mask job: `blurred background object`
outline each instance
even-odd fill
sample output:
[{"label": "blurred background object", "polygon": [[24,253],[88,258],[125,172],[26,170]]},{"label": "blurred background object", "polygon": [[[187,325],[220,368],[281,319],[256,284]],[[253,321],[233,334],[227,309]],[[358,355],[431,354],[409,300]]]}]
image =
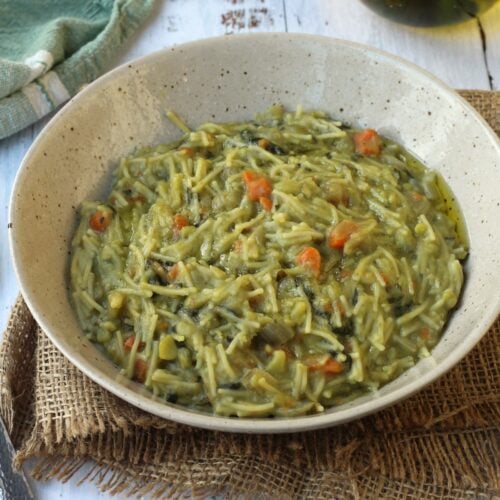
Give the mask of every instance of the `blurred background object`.
[{"label": "blurred background object", "polygon": [[361,0],[364,4],[380,15],[394,21],[415,26],[427,27],[458,23],[466,21],[484,12],[500,0]]}]

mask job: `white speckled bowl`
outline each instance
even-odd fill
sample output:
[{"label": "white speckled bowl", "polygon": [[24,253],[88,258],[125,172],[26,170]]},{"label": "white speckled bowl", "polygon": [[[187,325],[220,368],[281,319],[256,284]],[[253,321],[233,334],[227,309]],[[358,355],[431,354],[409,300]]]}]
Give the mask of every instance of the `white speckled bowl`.
[{"label": "white speckled bowl", "polygon": [[[169,419],[196,426],[227,431],[256,432],[289,432],[330,426],[366,415],[405,398],[446,372],[476,344],[500,311],[500,233],[497,225],[500,218],[500,149],[498,139],[476,112],[454,92],[422,70],[399,59],[364,46],[315,36],[279,34],[257,34],[211,39],[167,49],[118,68],[87,87],[46,126],[25,157],[15,183],[10,207],[11,249],[22,292],[37,321],[64,355],[90,378],[113,393],[144,410]],[[76,209],[83,200],[103,197],[109,185],[110,173],[119,158],[131,152],[136,145],[151,145],[177,138],[179,132],[165,119],[165,109],[174,109],[193,126],[208,120],[246,120],[276,101],[292,109],[300,102],[305,108],[320,108],[351,124],[373,127],[406,146],[429,166],[441,172],[457,196],[465,216],[471,241],[471,254],[466,266],[467,280],[461,307],[456,311],[431,356],[376,393],[318,415],[285,420],[224,418],[197,413],[155,401],[135,383],[121,380],[114,365],[83,337],[68,299],[68,272],[70,240],[77,221]]]}]

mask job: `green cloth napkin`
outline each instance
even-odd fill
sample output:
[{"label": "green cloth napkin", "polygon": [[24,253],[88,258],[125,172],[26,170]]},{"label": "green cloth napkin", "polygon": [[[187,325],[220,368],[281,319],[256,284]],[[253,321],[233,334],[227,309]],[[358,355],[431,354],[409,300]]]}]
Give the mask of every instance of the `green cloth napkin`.
[{"label": "green cloth napkin", "polygon": [[77,93],[81,86],[90,82],[105,71],[120,46],[152,11],[154,0],[0,0],[0,140],[26,127],[49,113]]}]

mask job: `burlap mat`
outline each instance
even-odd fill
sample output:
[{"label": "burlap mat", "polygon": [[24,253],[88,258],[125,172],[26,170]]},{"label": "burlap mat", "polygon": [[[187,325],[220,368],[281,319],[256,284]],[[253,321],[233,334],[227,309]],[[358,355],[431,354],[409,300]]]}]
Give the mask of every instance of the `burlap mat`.
[{"label": "burlap mat", "polygon": [[[148,493],[171,498],[185,494],[205,495],[219,492],[229,496],[244,495],[290,498],[491,498],[500,496],[499,451],[500,406],[499,401],[499,347],[500,317],[481,342],[456,368],[419,394],[393,407],[355,422],[326,430],[286,435],[233,435],[190,428],[149,415],[116,398],[85,377],[62,356],[37,326],[23,301],[19,299],[14,308],[0,352],[0,409],[18,451],[17,465],[32,457],[38,457],[31,473],[38,479],[55,477],[65,481],[78,472],[85,460],[94,459],[95,465],[82,480],[94,481],[104,490],[139,495]],[[463,95],[475,106],[499,133],[500,92],[463,91]]]}]

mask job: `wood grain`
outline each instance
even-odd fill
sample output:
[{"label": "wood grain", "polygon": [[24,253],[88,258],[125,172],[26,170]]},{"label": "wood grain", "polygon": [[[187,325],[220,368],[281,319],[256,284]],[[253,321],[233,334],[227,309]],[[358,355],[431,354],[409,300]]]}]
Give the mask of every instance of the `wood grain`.
[{"label": "wood grain", "polygon": [[484,35],[485,45],[485,52],[487,67],[491,80],[491,85],[493,89],[500,90],[500,1],[497,1],[496,5],[479,18]]},{"label": "wood grain", "polygon": [[204,38],[238,33],[253,32],[282,31],[286,30],[283,0],[169,0],[158,3],[154,13],[139,34],[130,41],[118,63],[122,63],[167,46]]},{"label": "wood grain", "polygon": [[443,28],[414,28],[391,22],[375,14],[357,0],[297,0],[287,2],[287,23],[289,32],[303,32],[320,34],[367,44],[400,56],[428,70],[450,85],[457,88],[490,88],[482,48],[480,32],[475,20],[451,27]]},{"label": "wood grain", "polygon": [[11,306],[14,302],[18,292],[17,280],[13,268],[8,245],[8,207],[11,189],[18,166],[22,157],[29,147],[34,138],[33,126],[28,129],[0,142],[0,332],[3,332]]}]

